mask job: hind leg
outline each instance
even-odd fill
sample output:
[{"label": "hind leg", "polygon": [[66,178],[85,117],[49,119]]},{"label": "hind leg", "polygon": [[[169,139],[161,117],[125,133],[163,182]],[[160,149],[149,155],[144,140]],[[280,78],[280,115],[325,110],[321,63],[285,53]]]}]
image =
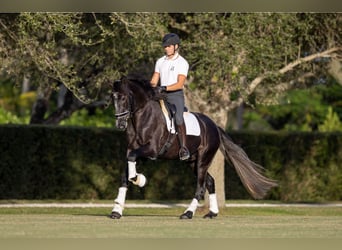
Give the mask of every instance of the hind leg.
[{"label": "hind leg", "polygon": [[180,217],[180,219],[192,219],[192,218],[196,211],[200,200],[203,200],[206,188],[206,183],[207,171],[208,167],[203,167],[203,165],[198,165],[198,163],[192,163],[192,166],[194,170],[195,175],[197,178],[197,185],[195,195],[192,201],[189,206],[185,211]]},{"label": "hind leg", "polygon": [[209,212],[202,218],[209,218],[211,219],[217,216],[219,211],[218,206],[217,199],[215,191],[215,181],[213,177],[208,173],[207,174],[206,183],[206,187],[208,191],[209,195]]},{"label": "hind leg", "polygon": [[211,145],[211,150],[205,150],[208,146],[203,148],[202,151],[198,151],[197,159],[192,164],[194,172],[197,177],[197,186],[195,196],[192,201],[190,205],[180,217],[182,219],[191,219],[195,213],[198,206],[199,201],[204,198],[205,192],[208,188],[209,195],[210,207],[210,211],[204,218],[212,218],[217,216],[218,212],[218,207],[216,195],[215,190],[215,183],[214,179],[208,172],[209,167],[211,163],[218,148],[218,143]]}]

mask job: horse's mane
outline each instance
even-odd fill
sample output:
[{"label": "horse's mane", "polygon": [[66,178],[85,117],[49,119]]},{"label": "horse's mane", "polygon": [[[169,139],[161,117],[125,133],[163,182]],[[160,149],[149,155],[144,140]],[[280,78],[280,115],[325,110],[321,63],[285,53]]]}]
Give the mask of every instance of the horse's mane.
[{"label": "horse's mane", "polygon": [[144,93],[146,93],[149,99],[155,99],[155,93],[152,86],[151,85],[149,80],[143,77],[137,76],[126,76],[121,79],[121,81],[126,82],[130,84],[132,84],[139,88],[143,90]]},{"label": "horse's mane", "polygon": [[134,84],[136,84],[140,87],[144,89],[144,90],[148,92],[152,90],[152,88],[149,81],[145,78],[139,78],[133,77],[135,78],[130,77],[126,77],[127,80]]}]

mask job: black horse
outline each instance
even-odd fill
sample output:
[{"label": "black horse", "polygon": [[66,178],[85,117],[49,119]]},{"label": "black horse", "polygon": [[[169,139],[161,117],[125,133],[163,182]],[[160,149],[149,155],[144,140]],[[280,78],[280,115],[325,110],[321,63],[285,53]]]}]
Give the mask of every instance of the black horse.
[{"label": "black horse", "polygon": [[[128,164],[123,174],[121,187],[120,188],[110,217],[114,219],[121,218],[125,202],[127,188],[130,182],[141,187],[145,186],[146,180],[144,175],[136,172],[136,161],[138,158],[163,159],[178,159],[178,154],[180,146],[176,135],[170,132],[166,125],[166,120],[162,110],[160,104],[156,99],[156,95],[148,81],[140,79],[130,79],[126,77],[113,83],[113,100],[115,108],[116,125],[117,129],[126,130],[128,146],[127,151],[127,156]],[[188,135],[187,142],[187,147],[191,153],[191,157],[187,161],[192,168],[197,179],[197,185],[195,195],[190,205],[180,217],[182,219],[191,219],[195,212],[199,201],[204,198],[206,188],[209,194],[209,212],[203,217],[208,218],[216,217],[219,211],[215,191],[215,183],[214,179],[208,172],[211,163],[219,147],[227,160],[229,159],[234,166],[242,182],[250,194],[256,199],[260,199],[264,197],[270,188],[277,186],[276,182],[265,177],[262,173],[263,168],[250,160],[242,148],[233,143],[229,136],[209,118],[203,114],[199,113],[192,113],[198,120],[200,131],[200,135]]]}]

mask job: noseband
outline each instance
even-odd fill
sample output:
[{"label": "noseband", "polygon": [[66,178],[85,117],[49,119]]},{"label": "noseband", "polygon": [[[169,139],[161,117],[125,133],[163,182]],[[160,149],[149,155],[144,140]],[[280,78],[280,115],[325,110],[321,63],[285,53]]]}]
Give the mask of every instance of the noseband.
[{"label": "noseband", "polygon": [[115,113],[115,118],[118,119],[124,119],[126,121],[130,118],[133,112],[132,111],[132,107],[131,96],[129,96],[129,104],[128,102],[129,109],[120,113]]},{"label": "noseband", "polygon": [[118,114],[115,114],[115,117],[118,118],[124,117],[130,115],[131,111],[125,111]]}]

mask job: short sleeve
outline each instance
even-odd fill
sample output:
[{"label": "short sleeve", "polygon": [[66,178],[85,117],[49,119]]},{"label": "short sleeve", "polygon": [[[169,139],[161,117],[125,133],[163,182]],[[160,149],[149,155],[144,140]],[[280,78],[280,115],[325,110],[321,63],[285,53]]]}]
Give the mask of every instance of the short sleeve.
[{"label": "short sleeve", "polygon": [[155,70],[154,71],[158,73],[162,72],[161,71],[161,67],[162,59],[164,58],[159,58],[156,63],[155,66]]},{"label": "short sleeve", "polygon": [[186,76],[188,75],[189,65],[187,61],[186,61],[183,57],[181,61],[180,59],[180,67],[178,69],[178,74],[184,75]]}]

